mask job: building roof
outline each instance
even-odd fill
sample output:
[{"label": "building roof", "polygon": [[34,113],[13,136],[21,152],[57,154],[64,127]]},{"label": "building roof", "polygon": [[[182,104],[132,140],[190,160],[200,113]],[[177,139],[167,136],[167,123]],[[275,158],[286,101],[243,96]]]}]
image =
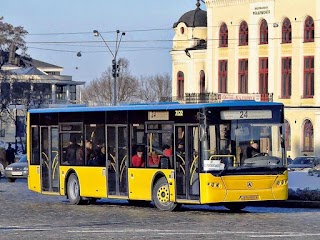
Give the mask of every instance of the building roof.
[{"label": "building roof", "polygon": [[181,16],[178,22],[174,23],[173,28],[177,27],[178,24],[182,22],[186,24],[187,27],[207,27],[207,12],[201,9],[200,10],[200,5],[199,0],[196,5],[197,7],[195,10],[189,11]]},{"label": "building roof", "polygon": [[14,73],[18,75],[49,75],[35,67],[27,67],[25,68],[21,68],[13,70],[11,71]]},{"label": "building roof", "polygon": [[62,70],[62,67],[48,63],[40,61],[35,59],[31,59],[32,66],[36,67],[37,68],[61,68]]}]

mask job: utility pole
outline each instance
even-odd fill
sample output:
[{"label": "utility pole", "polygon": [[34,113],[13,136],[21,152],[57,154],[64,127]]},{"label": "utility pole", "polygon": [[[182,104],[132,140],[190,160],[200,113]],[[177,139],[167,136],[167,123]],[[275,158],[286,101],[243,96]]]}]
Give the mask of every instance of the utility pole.
[{"label": "utility pole", "polygon": [[119,38],[120,30],[117,30],[116,33],[116,42],[114,54],[111,50],[109,46],[101,34],[98,30],[94,30],[93,32],[94,36],[100,36],[104,43],[107,47],[113,58],[112,63],[112,75],[114,79],[113,99],[113,105],[117,105],[117,77],[119,77],[119,65],[117,62],[117,56],[120,45],[122,38],[125,34],[125,32],[121,32],[120,39]]}]

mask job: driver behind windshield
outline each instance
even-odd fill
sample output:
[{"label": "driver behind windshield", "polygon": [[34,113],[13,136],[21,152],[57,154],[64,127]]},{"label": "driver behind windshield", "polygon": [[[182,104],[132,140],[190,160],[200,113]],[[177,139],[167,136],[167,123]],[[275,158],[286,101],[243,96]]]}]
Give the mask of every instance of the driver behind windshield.
[{"label": "driver behind windshield", "polygon": [[258,144],[252,141],[251,140],[251,145],[247,147],[246,154],[247,152],[247,158],[251,158],[260,153],[259,146]]}]

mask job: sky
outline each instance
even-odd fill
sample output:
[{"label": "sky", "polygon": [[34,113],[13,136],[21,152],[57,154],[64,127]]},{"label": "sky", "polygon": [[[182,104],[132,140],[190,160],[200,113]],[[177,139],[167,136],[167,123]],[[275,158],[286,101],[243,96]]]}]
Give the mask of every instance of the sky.
[{"label": "sky", "polygon": [[[131,73],[136,76],[147,76],[157,74],[171,73],[171,58],[170,51],[174,32],[173,25],[185,13],[196,8],[196,0],[159,0],[155,1],[139,0],[114,1],[106,0],[93,0],[89,1],[81,0],[57,0],[53,1],[43,0],[1,0],[0,16],[4,17],[3,21],[16,26],[23,26],[29,33],[26,38],[28,53],[32,58],[52,64],[64,67],[63,75],[71,75],[73,80],[88,82],[99,77],[112,63],[113,58],[111,52],[115,54],[115,44],[117,37],[116,31],[120,29],[119,40],[121,32],[125,32],[120,44],[117,57],[124,57],[129,60]],[[93,30],[98,30],[111,50],[110,52],[100,36],[94,37]],[[201,2],[201,9],[205,10],[205,5]],[[81,52],[81,57],[77,57],[77,52]]]}]

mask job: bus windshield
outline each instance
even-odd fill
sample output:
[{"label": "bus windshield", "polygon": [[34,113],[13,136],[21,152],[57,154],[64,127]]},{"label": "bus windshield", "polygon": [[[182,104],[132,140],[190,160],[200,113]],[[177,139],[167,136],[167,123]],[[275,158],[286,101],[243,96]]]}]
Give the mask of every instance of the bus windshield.
[{"label": "bus windshield", "polygon": [[205,133],[202,137],[203,147],[203,171],[217,171],[237,169],[251,169],[256,168],[271,169],[285,166],[285,152],[282,133],[282,125],[278,123],[263,123],[256,120],[244,121],[234,120],[217,124],[207,124]]}]

